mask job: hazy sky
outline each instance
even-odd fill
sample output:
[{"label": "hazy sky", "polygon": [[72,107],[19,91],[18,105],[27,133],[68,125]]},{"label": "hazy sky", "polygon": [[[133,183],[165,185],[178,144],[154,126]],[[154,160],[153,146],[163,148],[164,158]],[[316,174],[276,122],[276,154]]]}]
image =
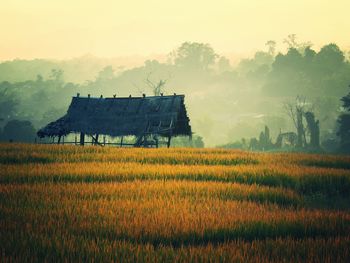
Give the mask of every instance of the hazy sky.
[{"label": "hazy sky", "polygon": [[311,41],[316,47],[333,41],[343,48],[350,49],[350,0],[211,0],[173,0],[126,0],[122,1],[92,0],[0,0],[0,60],[19,58],[68,58],[80,56],[88,53],[102,57],[109,57],[168,53],[185,41],[197,41],[211,44],[218,53],[228,53],[249,54],[255,50],[264,48],[265,42],[272,39],[281,44],[284,38],[289,34],[295,33],[300,41]]}]

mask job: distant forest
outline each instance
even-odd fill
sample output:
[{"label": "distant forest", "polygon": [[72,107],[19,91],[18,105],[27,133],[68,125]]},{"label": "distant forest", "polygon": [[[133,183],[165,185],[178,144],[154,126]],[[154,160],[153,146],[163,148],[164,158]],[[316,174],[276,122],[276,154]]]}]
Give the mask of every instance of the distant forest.
[{"label": "distant forest", "polygon": [[[140,66],[126,69],[115,65],[111,61],[88,57],[63,61],[55,61],[40,59],[7,61],[0,64],[0,123],[2,140],[33,141],[36,130],[64,115],[72,97],[77,94],[108,97],[115,96],[139,96],[143,93],[150,95],[178,93],[187,95],[185,99],[195,136],[203,138],[205,146],[218,146],[238,148],[251,148],[252,137],[258,141],[262,131],[267,132],[272,145],[277,143],[279,133],[298,132],[287,105],[297,105],[302,101],[305,112],[311,112],[319,128],[320,146],[326,151],[336,151],[349,137],[349,131],[346,127],[347,108],[343,98],[349,94],[350,74],[349,52],[341,49],[335,44],[324,45],[320,50],[313,50],[311,43],[298,43],[293,34],[284,39],[289,49],[283,53],[276,53],[276,42],[268,41],[264,50],[256,52],[252,58],[243,59],[233,67],[228,58],[218,55],[209,44],[190,42],[184,43],[168,55],[167,61],[147,60]],[[305,134],[311,138],[310,131],[305,120]],[[339,133],[345,129],[345,133]]]}]

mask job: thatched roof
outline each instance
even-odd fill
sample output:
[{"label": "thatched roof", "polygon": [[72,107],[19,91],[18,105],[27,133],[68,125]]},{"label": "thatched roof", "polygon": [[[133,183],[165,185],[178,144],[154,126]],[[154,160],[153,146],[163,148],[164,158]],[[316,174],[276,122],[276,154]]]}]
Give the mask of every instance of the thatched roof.
[{"label": "thatched roof", "polygon": [[72,101],[66,115],[55,121],[50,123],[45,127],[41,129],[37,133],[39,137],[52,136],[60,136],[72,133],[81,132],[89,135],[100,134],[114,136],[121,136],[134,135],[139,136],[145,134],[157,134],[161,136],[175,136],[182,135],[191,136],[192,132],[184,102],[184,95],[174,95],[172,96],[134,97],[114,98],[73,97]]}]

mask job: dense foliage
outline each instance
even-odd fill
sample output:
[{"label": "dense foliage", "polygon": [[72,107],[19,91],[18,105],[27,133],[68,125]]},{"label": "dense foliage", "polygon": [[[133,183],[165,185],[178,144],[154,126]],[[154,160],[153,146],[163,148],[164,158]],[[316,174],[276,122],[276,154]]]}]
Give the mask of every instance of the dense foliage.
[{"label": "dense foliage", "polygon": [[150,94],[161,91],[166,94],[179,93],[186,94],[186,100],[193,130],[202,137],[206,145],[219,145],[246,138],[259,137],[259,133],[266,125],[270,128],[271,138],[276,139],[279,132],[295,132],[292,122],[283,109],[283,104],[287,101],[293,101],[298,96],[304,97],[313,110],[316,119],[320,121],[320,139],[325,146],[334,140],[333,146],[337,144],[337,120],[341,104],[339,99],[347,93],[350,80],[350,65],[345,53],[335,44],[324,45],[318,52],[311,48],[309,43],[297,43],[295,39],[290,37],[288,41],[289,48],[286,53],[276,53],[275,42],[270,40],[267,44],[267,51],[257,51],[253,58],[243,59],[234,68],[226,57],[220,56],[207,44],[186,42],[169,54],[169,61],[146,60],[144,65],[128,69],[120,67],[115,62],[99,60],[92,57],[66,61],[48,61],[44,60],[24,61],[17,60],[0,63],[0,102],[1,126],[14,119],[31,121],[36,129],[56,119],[64,114],[72,96],[78,92],[83,96],[90,94],[94,96],[111,96],[115,94],[119,96],[139,96],[143,93]]}]

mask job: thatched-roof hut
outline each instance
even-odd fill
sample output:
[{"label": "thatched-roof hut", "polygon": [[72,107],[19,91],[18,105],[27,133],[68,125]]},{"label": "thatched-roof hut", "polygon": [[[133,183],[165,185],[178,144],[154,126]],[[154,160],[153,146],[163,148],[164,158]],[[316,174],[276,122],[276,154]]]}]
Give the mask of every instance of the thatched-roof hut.
[{"label": "thatched-roof hut", "polygon": [[71,133],[80,133],[80,144],[84,144],[84,135],[91,135],[97,144],[99,135],[107,135],[115,137],[132,135],[137,137],[135,146],[148,146],[152,140],[157,147],[159,137],[165,137],[169,139],[167,143],[169,147],[171,137],[181,135],[188,136],[192,135],[191,128],[184,101],[184,95],[175,95],[169,96],[134,97],[108,98],[81,97],[78,95],[73,98],[66,115],[55,121],[50,123],[45,127],[39,130],[37,134],[42,138],[47,136],[60,138]]}]

